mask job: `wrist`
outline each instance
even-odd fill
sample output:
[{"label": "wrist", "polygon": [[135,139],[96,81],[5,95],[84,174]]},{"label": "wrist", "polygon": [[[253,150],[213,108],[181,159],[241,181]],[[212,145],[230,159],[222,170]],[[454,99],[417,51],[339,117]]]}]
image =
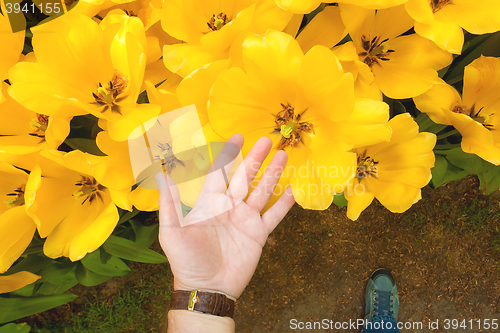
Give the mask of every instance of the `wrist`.
[{"label": "wrist", "polygon": [[233,319],[229,317],[222,317],[185,310],[170,310],[168,313],[168,332],[171,333],[177,332],[194,333],[202,332],[211,333],[235,333],[235,324]]}]

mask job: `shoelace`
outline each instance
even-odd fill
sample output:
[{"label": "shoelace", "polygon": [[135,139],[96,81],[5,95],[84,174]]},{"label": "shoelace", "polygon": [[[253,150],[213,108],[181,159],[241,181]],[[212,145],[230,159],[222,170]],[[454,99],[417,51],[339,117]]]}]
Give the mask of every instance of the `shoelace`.
[{"label": "shoelace", "polygon": [[392,305],[392,294],[391,292],[383,291],[375,291],[374,289],[374,298],[375,304],[374,310],[378,313],[377,309],[384,309],[384,313],[386,310],[387,312],[386,316],[387,315],[393,315],[394,313]]}]

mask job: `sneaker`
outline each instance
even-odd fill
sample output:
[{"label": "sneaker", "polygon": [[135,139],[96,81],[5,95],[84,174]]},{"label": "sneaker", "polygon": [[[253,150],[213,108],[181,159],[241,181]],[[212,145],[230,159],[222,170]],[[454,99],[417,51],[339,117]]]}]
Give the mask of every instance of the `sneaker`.
[{"label": "sneaker", "polygon": [[396,285],[392,275],[387,269],[379,268],[371,276],[367,284],[365,296],[366,302],[365,313],[365,320],[370,321],[373,317],[381,315],[393,316],[396,321],[399,309],[399,299]]}]

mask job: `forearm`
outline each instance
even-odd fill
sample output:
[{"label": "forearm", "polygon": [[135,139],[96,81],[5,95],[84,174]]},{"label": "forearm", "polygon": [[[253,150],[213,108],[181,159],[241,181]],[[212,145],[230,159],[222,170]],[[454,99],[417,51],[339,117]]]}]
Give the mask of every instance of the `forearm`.
[{"label": "forearm", "polygon": [[206,314],[184,310],[171,310],[168,314],[168,333],[197,333],[201,332],[210,333],[235,333],[235,324],[233,319],[228,317],[222,317]]}]

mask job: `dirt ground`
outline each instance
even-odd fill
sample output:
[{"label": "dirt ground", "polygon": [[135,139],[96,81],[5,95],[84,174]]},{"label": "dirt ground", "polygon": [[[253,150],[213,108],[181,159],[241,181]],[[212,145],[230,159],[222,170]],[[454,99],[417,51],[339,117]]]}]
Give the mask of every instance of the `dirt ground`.
[{"label": "dirt ground", "polygon": [[[459,328],[461,332],[479,332],[477,319],[500,319],[500,251],[493,246],[498,243],[500,223],[497,197],[484,197],[477,192],[477,179],[471,178],[434,190],[425,187],[420,201],[404,214],[391,214],[377,202],[371,205],[355,223],[345,217],[345,210],[334,206],[326,211],[307,211],[295,206],[272,234],[265,249],[255,275],[238,302],[235,318],[238,332],[293,332],[292,318],[299,322],[330,320],[334,323],[363,318],[365,285],[371,273],[380,266],[391,270],[397,283],[400,299],[400,312],[398,320],[402,322],[422,322],[423,329],[402,330],[402,332],[429,332],[429,322],[439,320],[437,332],[446,332],[447,319],[466,320],[467,329]],[[356,329],[339,329],[311,330],[311,332],[358,332]]]},{"label": "dirt ground", "polygon": [[[309,211],[295,206],[270,236],[254,276],[237,303],[235,316],[236,332],[246,333],[307,331],[293,329],[292,320],[305,323],[325,320],[333,322],[333,329],[311,330],[306,332],[359,332],[358,329],[335,329],[335,324],[363,318],[365,285],[370,275],[375,269],[383,267],[392,271],[398,286],[400,301],[399,321],[413,325],[422,322],[422,328],[416,327],[401,332],[448,332],[446,319],[457,319],[459,325],[465,319],[466,328],[460,328],[455,332],[500,332],[500,330],[479,330],[477,320],[500,319],[500,217],[499,194],[485,196],[479,193],[477,178],[468,178],[434,190],[427,187],[423,189],[422,199],[404,214],[392,214],[375,201],[355,223],[345,217],[346,208],[341,209],[333,205],[327,211]],[[68,322],[72,313],[85,316],[80,310],[92,294],[99,294],[99,299],[110,299],[123,288],[149,276],[153,276],[159,288],[171,288],[172,276],[166,265],[152,265],[133,263],[131,273],[91,288],[75,287],[71,292],[81,295],[76,300],[64,306],[28,318],[29,324]],[[157,304],[153,301],[146,304],[145,315],[162,323],[146,331],[167,332],[165,301]],[[429,330],[429,322],[439,320],[437,329]]]}]

